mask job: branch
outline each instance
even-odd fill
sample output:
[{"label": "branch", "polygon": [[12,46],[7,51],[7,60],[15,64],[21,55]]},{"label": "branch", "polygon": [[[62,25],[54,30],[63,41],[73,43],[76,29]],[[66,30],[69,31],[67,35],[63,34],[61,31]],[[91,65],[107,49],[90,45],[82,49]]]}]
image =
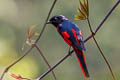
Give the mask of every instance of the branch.
[{"label": "branch", "polygon": [[[111,67],[107,59],[104,54],[97,41],[95,37],[95,33],[94,33],[92,28],[91,25],[89,18],[89,16],[86,17],[88,18],[86,18],[88,23],[89,29],[91,33],[93,36],[92,37],[99,51],[106,63],[108,67],[108,69],[109,69],[111,74],[113,78],[113,80],[115,80],[115,77]],[[95,31],[97,32],[99,28]],[[108,15],[107,17],[104,19],[107,19]],[[103,24],[102,22],[101,26]],[[89,13],[89,10],[88,11]]]},{"label": "branch", "polygon": [[103,19],[98,26],[97,28],[96,26],[96,30],[95,28],[94,33],[96,33],[106,20],[111,14],[116,7],[117,7],[120,2],[120,0],[118,0],[110,10]]},{"label": "branch", "polygon": [[36,40],[35,43],[37,43],[41,37],[46,27],[46,24],[50,16],[51,12],[52,12],[55,5],[57,1],[58,0],[54,0],[54,1],[49,12],[44,24],[41,32],[40,33],[40,34]]},{"label": "branch", "polygon": [[92,28],[88,17],[87,20],[89,27],[90,30],[93,35],[94,36],[92,36],[95,43],[100,53],[104,59],[108,67],[108,68],[110,71],[113,78],[113,80],[115,80],[115,77],[111,67],[107,59],[104,54],[97,41],[94,35],[94,31],[93,33]]},{"label": "branch", "polygon": [[110,71],[113,78],[113,80],[116,80],[114,74],[110,65],[105,56],[103,52],[99,46],[94,36],[93,37],[93,38],[95,42],[97,47],[105,61],[108,67],[108,68]]},{"label": "branch", "polygon": [[[47,60],[40,49],[35,43],[34,45],[35,47],[42,57],[45,62],[49,68],[50,70],[51,67],[48,62]],[[56,80],[56,77],[54,72],[52,71],[51,71],[54,78]]]},{"label": "branch", "polygon": [[[74,51],[73,50],[69,53],[66,54],[68,55],[66,55],[61,59],[52,67],[49,69],[39,77],[38,76],[37,80],[40,80],[44,77],[50,72],[54,69],[61,63],[71,55]],[[102,25],[107,19],[110,15],[115,9],[118,5],[120,1],[120,0],[118,0],[113,6],[102,20],[99,25],[98,25],[94,31],[95,34],[94,35],[96,34],[99,29],[100,29]],[[92,38],[93,34],[91,34],[83,41],[86,42],[90,39]]]},{"label": "branch", "polygon": [[[27,55],[34,47],[34,45],[33,45],[27,50],[26,51],[22,56],[12,63],[7,67],[5,69],[0,77],[0,80],[2,80],[6,72],[8,72],[8,71],[11,67],[17,63]],[[43,26],[43,28],[40,34],[37,39],[36,38],[35,44],[38,42],[44,31],[46,26],[46,22],[47,22],[53,9],[55,5],[57,0],[54,0],[54,1],[51,7],[45,22]]]}]

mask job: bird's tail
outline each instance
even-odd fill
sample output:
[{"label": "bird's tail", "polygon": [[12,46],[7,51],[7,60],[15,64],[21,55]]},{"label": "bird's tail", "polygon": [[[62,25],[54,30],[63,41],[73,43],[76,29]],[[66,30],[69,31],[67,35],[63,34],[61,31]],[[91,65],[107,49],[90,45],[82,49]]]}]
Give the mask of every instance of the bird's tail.
[{"label": "bird's tail", "polygon": [[83,73],[85,77],[89,78],[87,77],[89,77],[89,73],[87,68],[85,59],[84,52],[81,50],[74,48],[76,55],[78,59],[80,65]]}]

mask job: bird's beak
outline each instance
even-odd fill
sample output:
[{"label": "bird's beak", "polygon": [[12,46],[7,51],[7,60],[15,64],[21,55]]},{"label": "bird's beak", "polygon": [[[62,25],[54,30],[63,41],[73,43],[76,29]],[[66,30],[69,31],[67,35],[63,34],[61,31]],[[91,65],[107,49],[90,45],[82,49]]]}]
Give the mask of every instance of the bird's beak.
[{"label": "bird's beak", "polygon": [[49,21],[45,24],[51,24],[51,21]]}]

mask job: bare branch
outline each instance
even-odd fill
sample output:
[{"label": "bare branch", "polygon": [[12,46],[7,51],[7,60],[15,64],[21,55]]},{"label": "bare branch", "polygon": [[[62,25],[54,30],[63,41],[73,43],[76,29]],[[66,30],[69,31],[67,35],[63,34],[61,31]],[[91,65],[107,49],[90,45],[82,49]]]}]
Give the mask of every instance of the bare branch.
[{"label": "bare branch", "polygon": [[35,43],[37,43],[41,37],[46,27],[46,24],[50,16],[51,12],[52,12],[55,5],[57,1],[58,0],[54,0],[54,1],[49,12],[44,24],[41,32],[40,33],[40,34],[36,40]]},{"label": "bare branch", "polygon": [[110,10],[103,19],[98,26],[97,28],[96,26],[96,30],[95,28],[94,33],[96,33],[106,20],[111,14],[116,7],[117,7],[120,2],[120,0],[118,0]]},{"label": "bare branch", "polygon": [[[89,16],[88,15],[87,20],[89,27],[91,33],[94,41],[100,53],[105,61],[107,65],[109,70],[110,70],[110,72],[113,78],[113,80],[115,80],[115,77],[111,67],[107,59],[104,54],[97,41],[95,37],[95,33],[93,31],[89,20]],[[100,27],[99,26],[96,30],[96,32],[97,32]],[[104,21],[106,20],[108,16],[105,18],[104,17]],[[99,24],[102,25],[104,23],[103,21],[103,23]],[[114,6],[114,8],[115,8],[115,7]],[[110,14],[110,13],[109,12],[109,14]]]},{"label": "bare branch", "polygon": [[[111,14],[116,7],[117,7],[120,2],[120,0],[118,0],[114,5],[108,12],[104,18],[103,18],[94,31],[94,33],[95,35],[99,29],[100,29],[103,24]],[[91,34],[83,41],[85,42],[89,40],[93,35],[94,34]]]},{"label": "bare branch", "polygon": [[97,47],[105,61],[108,67],[108,68],[110,71],[113,78],[113,80],[116,80],[114,74],[110,65],[105,56],[103,52],[99,46],[97,41],[96,40],[94,36],[93,37],[93,38],[95,42]]},{"label": "bare branch", "polygon": [[87,20],[89,27],[90,30],[93,35],[94,36],[92,36],[95,43],[99,51],[106,63],[108,67],[108,68],[110,71],[113,78],[113,80],[115,80],[115,77],[111,67],[107,59],[104,54],[97,41],[94,35],[94,31],[93,33],[92,28],[88,17]]},{"label": "bare branch", "polygon": [[[40,80],[44,77],[50,72],[54,69],[61,63],[71,55],[74,51],[73,50],[69,53],[66,54],[68,55],[66,55],[61,59],[52,67],[49,69],[39,77],[38,76],[37,80]],[[114,9],[115,11],[115,9],[118,5],[120,1],[120,0],[118,0],[113,6],[102,20],[99,25],[98,25],[94,31],[95,35],[99,29],[100,29],[102,25],[107,19],[113,11]],[[86,42],[90,39],[92,38],[93,34],[91,34],[83,41]]]},{"label": "bare branch", "polygon": [[[38,46],[35,44],[35,47],[42,57],[45,62],[49,68],[50,70],[51,67],[48,62],[47,60]],[[54,71],[51,71],[54,78],[56,80],[56,77]]]}]

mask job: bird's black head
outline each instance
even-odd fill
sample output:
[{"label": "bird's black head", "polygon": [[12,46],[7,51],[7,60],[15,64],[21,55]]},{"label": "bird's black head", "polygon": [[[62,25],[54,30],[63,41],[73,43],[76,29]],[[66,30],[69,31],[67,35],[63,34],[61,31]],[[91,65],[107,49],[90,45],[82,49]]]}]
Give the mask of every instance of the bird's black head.
[{"label": "bird's black head", "polygon": [[63,21],[68,20],[65,16],[61,15],[57,15],[55,16],[54,16],[46,23],[51,24],[52,24],[56,27],[63,22]]}]

